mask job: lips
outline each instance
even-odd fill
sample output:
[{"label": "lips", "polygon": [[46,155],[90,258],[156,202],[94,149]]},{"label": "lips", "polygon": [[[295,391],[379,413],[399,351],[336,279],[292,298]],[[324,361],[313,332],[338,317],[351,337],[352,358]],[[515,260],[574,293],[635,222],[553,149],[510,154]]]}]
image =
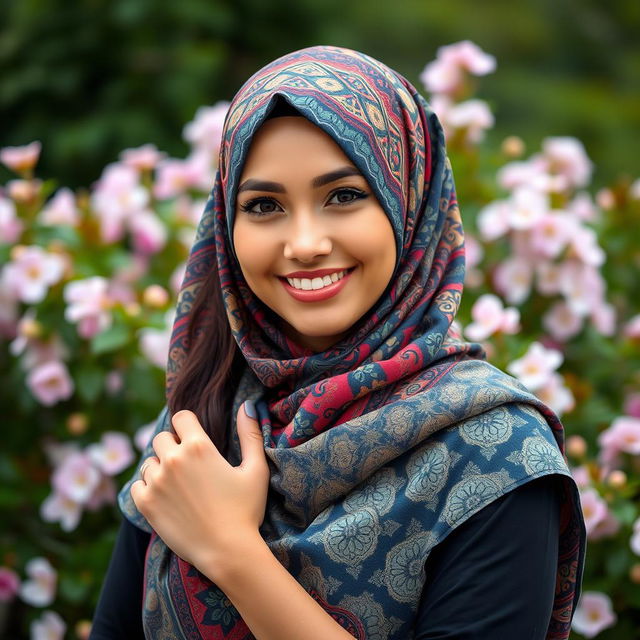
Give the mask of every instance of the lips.
[{"label": "lips", "polygon": [[279,278],[287,292],[298,301],[307,302],[315,302],[322,301],[337,295],[347,283],[354,269],[354,268],[341,270],[326,269],[309,272],[298,271]]}]

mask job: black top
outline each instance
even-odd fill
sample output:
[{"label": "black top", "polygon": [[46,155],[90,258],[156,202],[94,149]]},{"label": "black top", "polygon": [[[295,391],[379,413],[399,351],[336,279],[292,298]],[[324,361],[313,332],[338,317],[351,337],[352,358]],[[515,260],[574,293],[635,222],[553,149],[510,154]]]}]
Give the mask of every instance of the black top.
[{"label": "black top", "polygon": [[[452,531],[448,537],[434,548],[426,562],[426,581],[422,594],[415,626],[416,640],[486,640],[490,638],[525,637],[530,640],[543,640],[551,615],[555,588],[558,552],[560,495],[556,476],[547,476],[529,482],[494,501]],[[90,640],[144,639],[141,617],[144,558],[150,536],[125,520],[121,525],[93,621]]]}]

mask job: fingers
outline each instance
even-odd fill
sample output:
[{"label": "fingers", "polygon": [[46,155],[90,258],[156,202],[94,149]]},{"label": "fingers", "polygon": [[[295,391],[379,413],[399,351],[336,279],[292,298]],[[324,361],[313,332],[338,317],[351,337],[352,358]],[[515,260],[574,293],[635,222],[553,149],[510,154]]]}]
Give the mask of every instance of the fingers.
[{"label": "fingers", "polygon": [[204,430],[200,424],[196,415],[191,410],[182,410],[174,413],[171,420],[173,426],[180,441],[194,437],[198,437],[204,434]]},{"label": "fingers", "polygon": [[158,457],[162,460],[168,452],[178,445],[178,437],[173,433],[168,431],[164,431],[154,436],[152,443],[153,448]]},{"label": "fingers", "polygon": [[250,401],[246,401],[239,409],[237,416],[237,430],[240,444],[242,459],[241,466],[245,467],[252,466],[263,466],[267,468],[266,457],[265,459],[263,436],[256,419],[255,407]]},{"label": "fingers", "polygon": [[155,456],[149,456],[143,463],[140,469],[140,477],[142,481],[146,484],[148,484],[158,471],[160,463],[159,459]]}]

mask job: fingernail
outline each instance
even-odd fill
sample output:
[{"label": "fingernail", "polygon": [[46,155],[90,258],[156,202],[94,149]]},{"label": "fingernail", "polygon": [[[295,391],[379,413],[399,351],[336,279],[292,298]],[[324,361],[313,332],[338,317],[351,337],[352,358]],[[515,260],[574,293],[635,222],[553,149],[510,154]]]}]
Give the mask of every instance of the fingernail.
[{"label": "fingernail", "polygon": [[258,419],[257,418],[257,414],[255,406],[252,401],[248,400],[247,399],[244,403],[244,410],[246,415],[250,418],[254,420]]}]

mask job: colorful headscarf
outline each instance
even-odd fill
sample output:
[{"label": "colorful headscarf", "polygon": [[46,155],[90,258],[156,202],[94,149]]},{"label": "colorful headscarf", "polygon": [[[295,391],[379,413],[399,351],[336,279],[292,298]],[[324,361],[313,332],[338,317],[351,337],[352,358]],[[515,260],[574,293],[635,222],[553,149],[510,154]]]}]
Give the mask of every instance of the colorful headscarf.
[{"label": "colorful headscarf", "polygon": [[[233,335],[248,365],[234,402],[232,416],[246,398],[255,399],[272,476],[262,534],[275,555],[318,602],[358,639],[409,639],[425,579],[424,564],[431,550],[459,525],[492,501],[534,478],[556,473],[562,476],[563,507],[556,593],[547,638],[567,638],[582,578],[585,536],[577,491],[563,456],[563,429],[556,416],[518,382],[484,361],[480,346],[462,341],[452,326],[461,298],[464,274],[463,232],[441,126],[432,110],[406,79],[369,56],[342,48],[314,47],[288,54],[263,68],[247,81],[232,101],[224,128],[218,176],[199,225],[178,302],[168,365],[168,392],[186,354],[185,335],[195,293],[217,260],[224,302]],[[254,134],[281,100],[330,135],[366,179],[392,224],[397,248],[397,265],[387,290],[344,339],[322,353],[311,353],[283,334],[278,319],[247,287],[234,254],[231,241],[237,184]],[[143,619],[147,638],[251,638],[251,633],[223,593],[152,534],[146,561]],[[131,500],[129,488],[140,472],[120,492],[120,508],[135,525],[152,531]],[[240,459],[235,424],[230,424],[232,463]],[[157,431],[172,429],[166,406],[158,418]],[[141,461],[154,452],[148,447]]]}]

